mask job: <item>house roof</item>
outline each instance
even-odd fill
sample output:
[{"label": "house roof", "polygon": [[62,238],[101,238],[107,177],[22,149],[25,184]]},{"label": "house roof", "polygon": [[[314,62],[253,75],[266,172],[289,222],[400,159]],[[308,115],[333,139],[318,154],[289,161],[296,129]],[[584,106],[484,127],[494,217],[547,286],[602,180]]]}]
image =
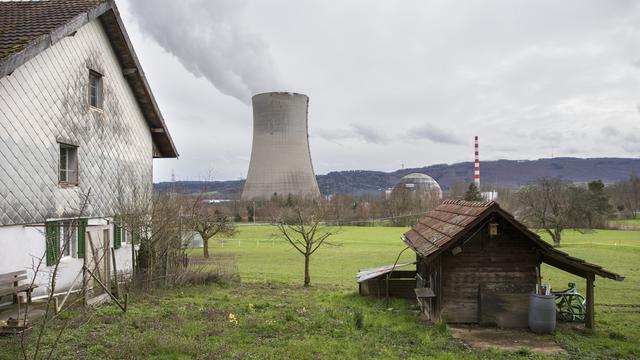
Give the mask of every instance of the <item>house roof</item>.
[{"label": "house roof", "polygon": [[122,71],[129,84],[147,122],[155,145],[154,157],[167,158],[176,158],[178,154],[148,83],[123,24],[118,10],[113,0],[41,0],[39,1],[0,1],[0,78],[9,75],[16,69],[52,45],[75,32],[84,25],[96,19],[101,22],[121,65]]},{"label": "house roof", "polygon": [[431,211],[405,234],[402,240],[419,255],[426,258],[436,257],[444,251],[454,245],[460,239],[475,235],[475,232],[491,219],[491,215],[498,214],[526,236],[534,243],[544,262],[569,272],[585,277],[592,273],[603,277],[621,281],[625,277],[606,270],[600,266],[572,256],[555,248],[514,218],[511,214],[505,211],[495,202],[474,202],[458,200],[447,200]]},{"label": "house roof", "polygon": [[366,269],[360,270],[356,277],[358,283],[364,282],[364,281],[372,279],[391,272],[397,269],[416,264],[415,260],[414,262],[397,264],[393,265],[389,265]]}]

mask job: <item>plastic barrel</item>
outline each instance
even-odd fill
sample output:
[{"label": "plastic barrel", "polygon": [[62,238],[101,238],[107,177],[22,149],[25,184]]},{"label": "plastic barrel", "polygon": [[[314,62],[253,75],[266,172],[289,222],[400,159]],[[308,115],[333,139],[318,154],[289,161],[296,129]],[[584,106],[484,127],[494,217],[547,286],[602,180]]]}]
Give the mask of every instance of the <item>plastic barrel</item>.
[{"label": "plastic barrel", "polygon": [[554,332],[556,325],[556,314],[555,295],[538,295],[532,292],[529,297],[529,308],[528,321],[529,327],[533,332],[541,334],[549,334]]}]

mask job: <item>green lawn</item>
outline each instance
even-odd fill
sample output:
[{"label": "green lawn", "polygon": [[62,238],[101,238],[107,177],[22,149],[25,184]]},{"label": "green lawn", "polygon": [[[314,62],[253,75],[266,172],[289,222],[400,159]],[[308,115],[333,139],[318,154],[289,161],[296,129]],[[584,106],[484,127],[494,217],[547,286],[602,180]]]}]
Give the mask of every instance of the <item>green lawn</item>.
[{"label": "green lawn", "polygon": [[[394,263],[399,253],[406,247],[399,237],[408,229],[387,227],[342,227],[337,234],[329,239],[330,245],[320,248],[311,258],[311,282],[336,285],[354,286],[356,273],[361,269]],[[238,234],[232,239],[216,240],[210,242],[210,253],[218,255],[233,255],[237,257],[239,271],[243,281],[271,281],[301,284],[303,279],[303,258],[292,246],[277,236],[277,229],[271,226],[259,225],[239,226]],[[400,262],[410,262],[415,260],[415,253],[408,249],[402,255]],[[202,250],[195,250],[194,254],[200,255]]]},{"label": "green lawn", "polygon": [[[399,238],[406,228],[370,227],[345,227],[332,240],[333,246],[319,250],[311,260],[312,288],[302,289],[302,257],[285,242],[274,236],[275,228],[268,226],[241,226],[236,238],[211,241],[210,250],[214,257],[235,257],[242,280],[242,284],[200,286],[166,291],[130,298],[130,311],[124,315],[113,305],[102,306],[97,312],[78,309],[64,315],[71,320],[61,348],[54,358],[82,359],[123,358],[185,359],[198,358],[281,359],[401,358],[424,359],[542,358],[525,350],[518,353],[469,351],[456,342],[442,326],[430,326],[419,323],[413,306],[401,300],[395,300],[387,307],[384,301],[358,297],[355,276],[358,269],[393,263],[405,246]],[[561,250],[627,276],[624,282],[596,278],[596,334],[561,327],[553,337],[568,350],[570,358],[591,359],[640,359],[640,307],[611,305],[640,305],[640,231],[601,231],[585,234],[566,231]],[[583,280],[546,266],[542,276],[556,288],[564,287],[568,281],[576,281],[584,293]],[[19,346],[10,339],[0,339],[0,359],[19,358]],[[412,261],[416,256],[408,249],[399,261]],[[62,323],[58,321],[46,336],[48,342]],[[229,314],[236,316],[237,324],[229,321]],[[192,256],[199,256],[202,250],[194,250]]]},{"label": "green lawn", "polygon": [[608,222],[613,225],[632,226],[640,226],[640,219],[630,219],[626,220],[612,220]]},{"label": "green lawn", "polygon": [[[599,354],[620,351],[620,356],[631,353],[640,358],[640,308],[609,306],[619,304],[640,306],[640,231],[595,230],[584,233],[568,230],[563,233],[562,250],[572,255],[602,266],[627,277],[621,282],[600,278],[596,278],[596,318],[598,330],[597,336],[589,337],[577,335],[572,331],[560,331],[556,336],[565,347],[572,348],[575,340],[588,352]],[[356,292],[355,275],[359,269],[393,263],[405,246],[399,237],[408,229],[385,227],[344,227],[334,239],[335,246],[321,249],[312,260],[311,267],[312,283],[327,284],[339,284]],[[209,244],[213,254],[235,254],[243,281],[279,281],[297,284],[302,283],[303,258],[285,242],[277,237],[276,229],[269,226],[241,226],[235,239],[217,240]],[[544,266],[542,270],[544,281],[552,284],[554,289],[564,289],[569,282],[577,283],[579,292],[585,295],[585,281],[580,278],[549,266]],[[410,249],[401,254],[400,262],[413,261],[415,256]],[[614,340],[620,333],[633,342]],[[543,239],[550,241],[547,234],[540,232]]]}]

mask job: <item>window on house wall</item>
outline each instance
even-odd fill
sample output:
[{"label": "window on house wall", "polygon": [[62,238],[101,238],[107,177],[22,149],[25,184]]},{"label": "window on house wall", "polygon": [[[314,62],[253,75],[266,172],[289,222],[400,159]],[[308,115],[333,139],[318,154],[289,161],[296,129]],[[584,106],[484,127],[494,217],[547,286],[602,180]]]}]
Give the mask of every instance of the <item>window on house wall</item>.
[{"label": "window on house wall", "polygon": [[70,221],[60,222],[59,228],[60,234],[59,233],[60,245],[60,252],[62,255],[62,257],[75,256],[77,253],[77,236],[76,229]]},{"label": "window on house wall", "polygon": [[63,185],[78,185],[78,148],[79,147],[65,144],[60,144],[59,174],[59,183]]},{"label": "window on house wall", "polygon": [[91,107],[102,109],[102,105],[103,103],[102,99],[103,95],[103,76],[96,72],[91,70],[89,77],[89,103]]}]

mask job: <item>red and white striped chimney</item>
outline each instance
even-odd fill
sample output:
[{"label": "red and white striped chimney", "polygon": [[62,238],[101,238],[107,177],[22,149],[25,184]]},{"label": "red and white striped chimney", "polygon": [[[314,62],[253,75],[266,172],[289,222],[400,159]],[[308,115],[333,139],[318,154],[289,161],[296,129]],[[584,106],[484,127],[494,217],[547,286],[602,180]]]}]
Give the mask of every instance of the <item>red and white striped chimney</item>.
[{"label": "red and white striped chimney", "polygon": [[476,134],[475,139],[475,155],[474,176],[474,182],[479,191],[480,189],[480,171],[479,150],[479,146],[478,137]]}]

